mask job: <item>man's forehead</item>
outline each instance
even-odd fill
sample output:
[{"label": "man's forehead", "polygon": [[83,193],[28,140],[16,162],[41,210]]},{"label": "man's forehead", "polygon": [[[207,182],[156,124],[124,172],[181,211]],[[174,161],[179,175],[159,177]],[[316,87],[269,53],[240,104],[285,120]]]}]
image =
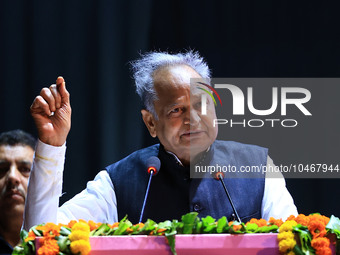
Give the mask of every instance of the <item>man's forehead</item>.
[{"label": "man's forehead", "polygon": [[13,145],[15,146],[9,145],[1,145],[0,148],[0,159],[8,159],[25,160],[29,159],[31,161],[33,158],[34,151],[30,146],[26,145]]},{"label": "man's forehead", "polygon": [[176,65],[172,66],[168,66],[162,67],[155,71],[154,74],[154,81],[155,85],[158,84],[166,84],[175,86],[178,84],[190,84],[190,79],[195,78],[201,78],[201,76],[192,68],[186,65]]}]

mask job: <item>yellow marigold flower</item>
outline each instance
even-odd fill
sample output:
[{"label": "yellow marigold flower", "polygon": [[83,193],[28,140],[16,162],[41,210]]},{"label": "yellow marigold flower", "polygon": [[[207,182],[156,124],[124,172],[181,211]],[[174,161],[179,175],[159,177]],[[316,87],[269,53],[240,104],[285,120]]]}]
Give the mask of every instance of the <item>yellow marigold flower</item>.
[{"label": "yellow marigold flower", "polygon": [[85,222],[78,222],[74,224],[72,228],[72,232],[78,230],[89,232],[90,232],[90,228],[88,224]]},{"label": "yellow marigold flower", "polygon": [[294,255],[296,254],[292,251],[291,251],[286,254],[288,255]]},{"label": "yellow marigold flower", "polygon": [[71,242],[70,246],[71,252],[74,254],[76,254],[80,253],[82,255],[86,255],[91,251],[91,247],[89,242],[84,240],[79,240]]},{"label": "yellow marigold flower", "polygon": [[290,220],[285,222],[280,226],[279,231],[279,233],[286,231],[291,231],[293,227],[297,225],[297,222],[293,220]]},{"label": "yellow marigold flower", "polygon": [[280,241],[286,239],[294,239],[294,235],[291,231],[287,231],[285,232],[279,233],[277,237],[278,241]]},{"label": "yellow marigold flower", "polygon": [[293,239],[284,239],[286,240],[281,240],[279,243],[279,251],[284,253],[288,251],[288,250],[292,250],[296,244],[296,241]]},{"label": "yellow marigold flower", "polygon": [[89,232],[78,230],[74,230],[76,231],[72,231],[72,232],[69,236],[70,241],[83,240],[88,241],[89,239]]}]

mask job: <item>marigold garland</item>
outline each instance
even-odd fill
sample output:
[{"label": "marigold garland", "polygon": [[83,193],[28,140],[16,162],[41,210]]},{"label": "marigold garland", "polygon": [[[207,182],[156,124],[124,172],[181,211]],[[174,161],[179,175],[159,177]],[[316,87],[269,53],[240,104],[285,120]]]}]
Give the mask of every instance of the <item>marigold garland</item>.
[{"label": "marigold garland", "polygon": [[278,239],[279,243],[279,251],[282,253],[286,253],[295,254],[293,251],[294,248],[296,244],[295,237],[292,231],[294,226],[298,225],[297,224],[297,222],[293,220],[288,220],[281,225],[279,229]]},{"label": "marigold garland", "polygon": [[90,231],[90,226],[83,220],[73,224],[72,229],[72,233],[68,236],[71,241],[70,247],[72,254],[76,254],[80,253],[82,255],[86,255],[90,252],[91,248],[89,241]]},{"label": "marigold garland", "polygon": [[[283,254],[293,255],[295,250],[299,255],[303,252],[319,255],[331,255],[330,240],[326,237],[330,230],[335,230],[340,232],[340,230],[331,226],[340,226],[340,219],[332,216],[332,222],[327,226],[331,218],[317,214],[308,215],[300,214],[298,216],[290,215],[284,223],[281,219],[271,218],[267,221],[263,219],[251,219],[247,224],[236,222],[228,222],[221,219],[217,222],[216,220],[209,216],[201,221],[201,225],[204,221],[205,227],[200,226],[201,232],[191,232],[194,233],[260,233],[279,232],[277,236],[279,251]],[[33,227],[24,237],[24,243],[30,243],[34,245],[34,240],[40,236],[40,247],[37,251],[38,255],[76,254],[83,255],[87,255],[91,250],[89,239],[90,236],[109,235],[134,235],[138,234],[159,235],[163,235],[173,232],[173,226],[170,221],[157,224],[151,220],[145,223],[139,223],[134,225],[125,218],[121,221],[112,224],[96,223],[92,221],[87,222],[83,220],[76,221],[72,220],[67,225],[48,223]],[[214,232],[202,232],[203,229],[215,229]],[[187,220],[192,216],[198,216],[188,214]],[[14,253],[17,254],[27,254],[25,253]],[[176,232],[181,233],[185,234],[185,232]],[[299,239],[299,244],[296,243]]]},{"label": "marigold garland", "polygon": [[[327,233],[326,226],[331,218],[322,215],[316,214],[312,214],[307,216],[303,214],[299,214],[298,216],[291,215],[287,219],[282,228],[279,228],[279,232],[288,231],[292,230],[296,223],[307,227],[312,237],[311,243],[311,247],[315,250],[315,255],[328,255],[332,254],[330,247],[330,243],[329,239],[325,237]],[[278,236],[279,243],[280,241],[280,237],[280,233]],[[295,222],[293,225],[287,222]],[[283,247],[281,252],[285,252]]]}]

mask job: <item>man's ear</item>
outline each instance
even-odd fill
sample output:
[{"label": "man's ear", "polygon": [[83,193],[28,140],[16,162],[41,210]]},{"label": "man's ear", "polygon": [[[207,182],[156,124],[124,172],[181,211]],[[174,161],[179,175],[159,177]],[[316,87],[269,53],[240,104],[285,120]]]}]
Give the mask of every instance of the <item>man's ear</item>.
[{"label": "man's ear", "polygon": [[148,111],[144,109],[142,109],[141,112],[143,120],[151,136],[155,138],[157,136],[156,131],[156,125],[155,120],[153,114]]}]

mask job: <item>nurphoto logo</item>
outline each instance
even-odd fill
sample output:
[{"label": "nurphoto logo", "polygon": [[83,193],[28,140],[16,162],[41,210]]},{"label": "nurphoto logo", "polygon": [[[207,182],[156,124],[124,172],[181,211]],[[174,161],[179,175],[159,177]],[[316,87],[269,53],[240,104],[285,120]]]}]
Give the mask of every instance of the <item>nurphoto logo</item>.
[{"label": "nurphoto logo", "polygon": [[[208,96],[213,100],[215,107],[217,106],[216,97],[223,108],[223,106],[221,97],[225,94],[231,95],[232,101],[232,114],[233,118],[229,119],[225,118],[217,118],[213,120],[213,125],[227,125],[231,127],[246,127],[257,128],[267,126],[274,127],[278,125],[288,128],[289,127],[296,127],[298,124],[298,120],[288,117],[287,106],[289,107],[290,111],[296,115],[296,111],[298,111],[304,116],[312,116],[306,105],[311,99],[311,92],[307,89],[302,87],[274,86],[270,87],[266,86],[266,92],[270,91],[270,97],[268,94],[262,96],[258,101],[263,101],[270,105],[265,108],[261,109],[255,106],[256,100],[254,97],[254,91],[260,87],[244,86],[244,81],[242,81],[243,90],[238,86],[234,84],[224,82],[220,79],[211,80],[210,85],[206,82],[198,81],[197,79],[193,79],[192,83],[194,83],[195,87],[203,91],[201,94],[201,115],[207,115]],[[275,114],[277,116],[281,116],[281,118],[277,118],[270,117]],[[246,118],[249,114],[256,117]],[[245,117],[240,119],[238,116]],[[230,104],[226,107],[230,108]],[[259,116],[266,116],[264,117],[257,117]],[[269,79],[273,81],[275,79]],[[233,117],[238,117],[237,119]]]}]

